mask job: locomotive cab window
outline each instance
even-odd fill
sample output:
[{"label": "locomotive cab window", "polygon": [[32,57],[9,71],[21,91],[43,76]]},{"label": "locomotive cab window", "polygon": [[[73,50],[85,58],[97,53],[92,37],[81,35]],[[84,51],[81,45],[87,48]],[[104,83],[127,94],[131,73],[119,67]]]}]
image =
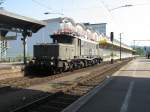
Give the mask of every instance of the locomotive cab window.
[{"label": "locomotive cab window", "polygon": [[74,38],[70,36],[61,35],[63,36],[51,36],[53,40],[53,43],[59,43],[72,44],[73,42],[73,40]]}]

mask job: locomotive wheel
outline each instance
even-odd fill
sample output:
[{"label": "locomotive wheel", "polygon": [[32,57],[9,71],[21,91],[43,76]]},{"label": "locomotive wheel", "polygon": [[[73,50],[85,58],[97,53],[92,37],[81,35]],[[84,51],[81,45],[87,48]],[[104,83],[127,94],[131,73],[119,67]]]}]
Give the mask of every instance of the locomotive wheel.
[{"label": "locomotive wheel", "polygon": [[99,65],[101,63],[101,59],[99,59],[98,61]]},{"label": "locomotive wheel", "polygon": [[24,75],[26,76],[30,74],[30,72],[29,67],[25,67],[24,70]]},{"label": "locomotive wheel", "polygon": [[83,68],[85,66],[83,61],[80,62],[81,68]]},{"label": "locomotive wheel", "polygon": [[52,70],[52,75],[56,75],[56,73],[57,73],[55,69]]},{"label": "locomotive wheel", "polygon": [[51,74],[54,75],[56,75],[57,72],[55,68],[52,68],[51,70]]},{"label": "locomotive wheel", "polygon": [[79,64],[77,64],[77,69],[81,69],[81,65]]},{"label": "locomotive wheel", "polygon": [[84,67],[88,67],[88,62],[86,60],[84,63]]},{"label": "locomotive wheel", "polygon": [[59,68],[59,73],[62,73],[63,72],[63,68]]},{"label": "locomotive wheel", "polygon": [[24,74],[25,76],[32,75],[34,74],[34,70],[33,70],[32,66],[26,66],[24,69]]},{"label": "locomotive wheel", "polygon": [[70,64],[69,67],[70,71],[73,71],[74,69],[73,64]]}]

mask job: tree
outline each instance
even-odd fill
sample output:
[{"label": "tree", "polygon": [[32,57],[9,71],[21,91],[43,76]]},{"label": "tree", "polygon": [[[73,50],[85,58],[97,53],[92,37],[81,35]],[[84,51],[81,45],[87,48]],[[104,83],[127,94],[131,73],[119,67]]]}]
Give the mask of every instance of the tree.
[{"label": "tree", "polygon": [[136,53],[134,54],[142,56],[144,55],[144,49],[142,47],[138,47],[133,50],[136,50]]}]

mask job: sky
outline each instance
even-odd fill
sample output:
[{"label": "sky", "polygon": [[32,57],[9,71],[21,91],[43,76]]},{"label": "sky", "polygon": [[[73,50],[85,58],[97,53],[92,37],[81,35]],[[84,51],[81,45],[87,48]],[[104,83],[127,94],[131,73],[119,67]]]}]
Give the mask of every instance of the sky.
[{"label": "sky", "polygon": [[[58,17],[69,17],[73,18],[76,22],[80,22],[101,23],[107,23],[108,30],[107,34],[109,35],[110,32],[113,31],[116,39],[119,39],[119,33],[122,33],[122,41],[127,44],[129,45],[133,45],[133,40],[150,40],[150,12],[149,14],[150,8],[150,0],[5,0],[5,3],[1,5],[7,10],[18,14],[19,14],[40,20],[53,18]],[[150,41],[145,42],[147,41],[142,42],[136,41],[136,45],[150,45]],[[114,9],[115,8],[126,5],[130,5],[128,4],[134,5],[131,7],[126,7],[122,8]],[[44,15],[45,12],[57,13],[59,14],[54,14]]]}]

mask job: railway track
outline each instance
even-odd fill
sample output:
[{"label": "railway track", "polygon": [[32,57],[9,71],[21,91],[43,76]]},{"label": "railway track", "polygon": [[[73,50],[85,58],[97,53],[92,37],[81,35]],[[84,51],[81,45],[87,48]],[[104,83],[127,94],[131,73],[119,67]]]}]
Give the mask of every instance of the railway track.
[{"label": "railway track", "polygon": [[101,63],[101,64],[89,67],[76,70],[75,70],[72,72],[68,71],[70,72],[66,72],[59,74],[48,76],[44,75],[46,76],[38,76],[40,77],[35,76],[31,76],[19,77],[9,78],[1,80],[0,81],[0,85],[4,85],[20,88],[25,88],[38,84],[50,81],[51,80],[53,80],[57,78],[63,77],[67,75],[69,75],[73,73],[78,73],[83,71],[87,71],[87,70],[89,71],[93,69],[96,69],[100,67],[108,64],[110,62],[105,62]]},{"label": "railway track", "polygon": [[50,95],[48,95],[37,100],[28,104],[18,108],[12,111],[9,112],[51,112],[49,111],[54,112],[59,112],[72,103],[77,100],[80,96],[76,96],[67,94],[65,94],[62,92],[57,92],[57,93]]},{"label": "railway track", "polygon": [[23,106],[11,111],[12,112],[60,112],[75,101],[79,99],[79,98],[87,93],[96,86],[98,85],[107,78],[106,76],[111,74],[116,71],[124,65],[130,61],[124,61],[124,62],[106,66],[106,68],[102,71],[99,73],[90,74],[90,75],[83,79],[78,80],[77,82],[71,85],[66,87],[66,89],[64,89],[59,92],[54,93],[54,94],[43,97],[35,101]]},{"label": "railway track", "polygon": [[0,80],[4,80],[10,78],[24,77],[23,76],[23,71],[22,73],[21,69],[17,68],[19,69],[13,68],[7,68],[9,69],[6,68],[4,69],[0,69]]}]

